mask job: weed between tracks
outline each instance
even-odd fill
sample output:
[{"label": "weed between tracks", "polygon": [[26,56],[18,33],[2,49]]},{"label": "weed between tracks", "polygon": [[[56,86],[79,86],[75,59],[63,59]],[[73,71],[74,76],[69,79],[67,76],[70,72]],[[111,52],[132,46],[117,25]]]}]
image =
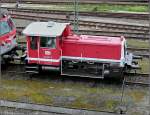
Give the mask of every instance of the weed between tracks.
[{"label": "weed between tracks", "polygon": [[130,95],[134,101],[138,103],[138,102],[142,101],[142,100],[146,94],[144,91],[142,92],[143,91],[139,92],[138,90],[134,90],[136,91],[128,92],[127,95]]},{"label": "weed between tracks", "polygon": [[127,39],[127,44],[129,47],[138,48],[149,48],[149,44],[148,40],[141,40],[135,39],[137,40],[133,39]]},{"label": "weed between tracks", "polygon": [[[118,5],[102,4],[93,5],[91,4],[79,4],[79,8],[78,6],[79,11],[94,12],[108,11],[109,12],[148,12],[148,5],[142,6],[144,5]],[[35,5],[31,4],[22,4],[21,6],[29,8],[38,9],[54,10],[61,10],[74,11],[74,5],[49,5],[33,4]]]},{"label": "weed between tracks", "polygon": [[147,58],[142,59],[144,60],[139,61],[139,66],[142,67],[141,73],[149,73],[149,59]]},{"label": "weed between tracks", "polygon": [[[137,4],[137,6],[121,5],[112,5],[104,4],[98,5],[94,5],[88,4],[90,5],[79,5],[79,11],[87,11],[91,12],[95,11],[96,12],[105,11],[109,11],[114,12],[119,11],[134,12],[148,12],[148,6],[138,6]],[[65,10],[74,11],[74,5],[60,5],[62,6],[58,5],[52,5],[49,7],[46,8],[50,10],[54,9],[58,10],[62,9],[60,10]]]}]

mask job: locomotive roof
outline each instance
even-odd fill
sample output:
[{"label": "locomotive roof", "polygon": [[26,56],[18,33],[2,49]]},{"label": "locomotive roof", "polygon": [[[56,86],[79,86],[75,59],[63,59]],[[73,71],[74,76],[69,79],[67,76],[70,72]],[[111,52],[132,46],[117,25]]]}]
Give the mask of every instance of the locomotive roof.
[{"label": "locomotive roof", "polygon": [[51,22],[34,22],[30,24],[23,30],[23,34],[30,36],[38,36],[51,37],[55,37],[60,36],[63,32],[67,25],[69,25],[69,23],[65,23]]},{"label": "locomotive roof", "polygon": [[70,39],[66,39],[64,40],[67,42],[77,42],[78,40],[78,43],[93,44],[99,44],[103,45],[101,44],[106,45],[121,45],[123,41],[124,43],[125,39],[123,36],[119,37],[115,37],[105,36],[98,36],[84,35],[79,36],[81,37],[77,37],[77,39],[71,39],[73,37],[74,38],[75,36],[69,36]]},{"label": "locomotive roof", "polygon": [[88,42],[86,43],[90,42],[89,43],[104,44],[107,45],[105,44],[111,45],[115,45],[122,44],[122,43],[125,39],[122,35],[121,37],[117,37],[103,36],[95,36],[85,35],[81,35],[81,39],[82,37],[81,42]]}]

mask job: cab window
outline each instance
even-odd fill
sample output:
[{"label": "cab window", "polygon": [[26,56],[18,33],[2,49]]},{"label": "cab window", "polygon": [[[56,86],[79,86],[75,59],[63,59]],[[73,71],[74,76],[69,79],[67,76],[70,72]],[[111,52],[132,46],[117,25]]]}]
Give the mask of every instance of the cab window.
[{"label": "cab window", "polygon": [[11,29],[7,22],[6,21],[2,21],[1,23],[0,21],[0,36],[8,33],[12,30]]},{"label": "cab window", "polygon": [[56,47],[55,38],[53,37],[40,37],[40,47],[54,48]]},{"label": "cab window", "polygon": [[15,28],[14,23],[10,17],[8,20],[9,21],[7,21],[12,31],[14,28]]},{"label": "cab window", "polygon": [[33,36],[31,37],[30,38],[30,48],[34,50],[38,49],[37,48],[37,37]]}]

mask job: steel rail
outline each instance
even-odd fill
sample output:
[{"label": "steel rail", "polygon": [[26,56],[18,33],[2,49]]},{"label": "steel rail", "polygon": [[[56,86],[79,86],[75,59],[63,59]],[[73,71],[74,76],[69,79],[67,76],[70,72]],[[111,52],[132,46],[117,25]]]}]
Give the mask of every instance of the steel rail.
[{"label": "steel rail", "polygon": [[[126,13],[112,12],[79,12],[80,16],[88,16],[101,17],[105,17],[118,18],[131,19],[144,20],[148,20],[148,13],[144,12],[146,13],[128,13],[130,12]],[[39,9],[23,8],[18,8],[18,9],[10,7],[4,7],[2,8],[6,8],[10,11],[20,12],[23,11],[21,12],[34,13],[49,14],[65,15],[70,16],[74,14],[74,11],[69,11],[53,10]]]},{"label": "steel rail", "polygon": [[126,85],[137,85],[144,86],[148,87],[150,84],[148,81],[149,77],[148,78],[149,74],[147,73],[143,74],[139,73],[135,74],[129,74],[128,76],[124,76],[126,77],[125,80]]},{"label": "steel rail", "polygon": [[[58,15],[58,12],[56,11],[49,13],[48,14],[49,10],[48,12],[43,10],[39,10],[39,11],[31,9],[22,9],[18,10],[14,9],[9,9],[11,15],[15,18],[25,19],[30,20],[39,20],[44,21],[53,20],[70,21],[72,24],[73,20],[73,17],[71,16],[68,20],[67,15],[67,13],[59,13]],[[88,27],[97,29],[102,28],[107,28],[118,29],[118,31],[121,29],[132,31],[138,31],[138,33],[148,33],[148,25],[143,25],[127,24],[120,24],[108,22],[109,23],[103,22],[89,21],[85,21],[81,19],[80,18],[79,26],[82,27]],[[39,16],[38,14],[40,13],[41,15]],[[51,17],[55,16],[55,18],[53,18]],[[57,13],[57,17],[56,16]],[[58,16],[59,15],[59,18]]]},{"label": "steel rail", "polygon": [[[148,1],[146,0],[136,1],[134,0],[130,1],[132,0],[128,1],[115,1],[109,0],[111,1],[105,0],[100,0],[102,1],[98,0],[80,0],[80,4],[95,4],[93,5],[98,4],[105,4],[120,5],[148,5]],[[41,0],[43,1],[36,0],[38,1],[32,0],[21,0],[20,3],[27,4],[63,4],[68,5],[72,4],[72,1],[68,0],[54,0],[56,1],[52,0]],[[2,3],[16,3],[16,0],[3,0]]]}]

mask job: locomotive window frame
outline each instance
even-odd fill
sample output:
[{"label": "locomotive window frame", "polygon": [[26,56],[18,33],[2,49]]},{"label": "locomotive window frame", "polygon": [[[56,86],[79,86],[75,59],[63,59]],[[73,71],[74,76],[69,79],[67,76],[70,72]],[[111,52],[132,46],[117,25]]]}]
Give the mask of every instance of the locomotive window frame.
[{"label": "locomotive window frame", "polygon": [[38,49],[37,38],[36,36],[30,36],[30,48],[33,50],[37,50]]},{"label": "locomotive window frame", "polygon": [[55,37],[42,37],[44,36],[40,37],[40,47],[45,48],[56,48],[56,41]]},{"label": "locomotive window frame", "polygon": [[0,30],[0,36],[4,35],[10,32],[11,32],[11,28],[8,23],[7,21],[1,21],[0,24],[1,25],[0,28],[1,32]]},{"label": "locomotive window frame", "polygon": [[10,26],[10,27],[12,31],[15,27],[15,25],[12,19],[10,18],[9,17],[7,21],[9,26]]}]

